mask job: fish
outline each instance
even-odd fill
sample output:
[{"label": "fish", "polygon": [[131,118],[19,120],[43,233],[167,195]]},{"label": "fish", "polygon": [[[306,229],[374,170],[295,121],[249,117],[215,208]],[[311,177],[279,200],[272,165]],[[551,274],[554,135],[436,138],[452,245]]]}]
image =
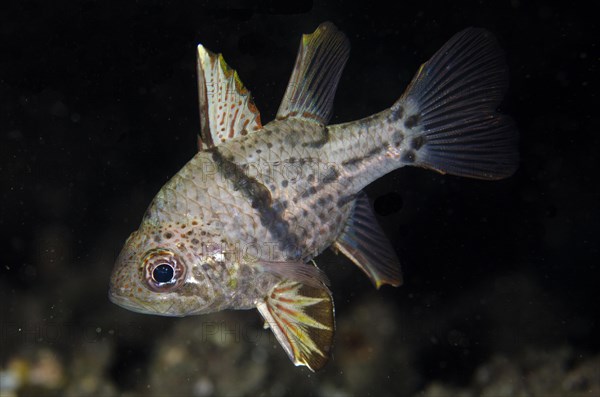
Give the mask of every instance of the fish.
[{"label": "fish", "polygon": [[142,218],[139,228],[129,236],[116,260],[110,282],[109,300],[134,312],[168,316],[198,315],[229,309],[244,310],[256,308],[292,362],[316,372],[327,363],[332,352],[335,332],[334,304],[327,277],[314,260],[329,247],[359,267],[378,289],[383,285],[399,286],[403,282],[398,256],[377,220],[364,188],[377,179],[404,166],[416,166],[448,174],[493,181],[511,176],[518,167],[518,131],[512,118],[497,111],[507,88],[508,70],[503,51],[494,36],[485,29],[470,27],[456,34],[420,67],[404,93],[389,108],[363,119],[330,125],[334,96],[351,48],[347,37],[330,22],[324,22],[312,33],[303,35],[291,77],[275,119],[263,125],[259,111],[237,72],[228,66],[223,57],[198,44],[197,55],[200,125],[197,154],[158,191]]}]

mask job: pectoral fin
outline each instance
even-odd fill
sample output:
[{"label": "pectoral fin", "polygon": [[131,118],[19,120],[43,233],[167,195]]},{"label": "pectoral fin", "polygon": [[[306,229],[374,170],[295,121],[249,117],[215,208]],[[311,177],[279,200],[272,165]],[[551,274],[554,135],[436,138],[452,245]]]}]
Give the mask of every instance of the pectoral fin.
[{"label": "pectoral fin", "polygon": [[355,201],[352,214],[349,218],[342,233],[334,243],[333,248],[341,252],[367,274],[377,288],[384,284],[389,284],[396,287],[402,283],[399,261],[392,246],[379,225],[372,210],[367,195],[361,192]]},{"label": "pectoral fin", "polygon": [[326,286],[330,285],[329,280],[324,272],[318,268],[314,262],[310,263],[298,262],[277,262],[261,261],[255,264],[264,271],[273,274],[281,278],[298,282],[313,287],[319,287],[323,284]]},{"label": "pectoral fin", "polygon": [[286,280],[276,285],[265,299],[257,304],[257,308],[290,358],[296,366],[306,366],[313,371],[318,370],[324,366],[328,360],[332,345],[335,326],[334,321],[334,308],[332,298],[328,289],[323,284],[319,287],[309,286],[293,281]]}]

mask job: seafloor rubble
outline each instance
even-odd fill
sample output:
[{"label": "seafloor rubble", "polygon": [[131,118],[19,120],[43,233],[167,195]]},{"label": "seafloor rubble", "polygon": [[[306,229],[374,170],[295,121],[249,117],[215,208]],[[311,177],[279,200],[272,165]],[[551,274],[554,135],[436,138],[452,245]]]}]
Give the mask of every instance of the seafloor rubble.
[{"label": "seafloor rubble", "polygon": [[[1,396],[36,395],[92,396],[175,395],[207,396],[288,395],[348,396],[355,395],[475,396],[587,396],[600,394],[600,356],[591,356],[571,346],[555,344],[541,337],[556,319],[545,310],[552,302],[539,299],[544,293],[527,278],[520,275],[511,275],[468,292],[458,301],[414,307],[410,305],[397,305],[376,292],[366,293],[338,312],[336,345],[332,359],[323,371],[315,374],[292,365],[268,330],[263,330],[259,316],[255,312],[222,312],[211,315],[178,319],[165,319],[117,311],[118,318],[109,319],[109,313],[99,313],[97,322],[73,324],[69,327],[3,328],[4,337],[13,340],[2,353]],[[464,320],[481,315],[481,329],[476,333],[464,326]],[[523,307],[523,313],[502,310],[502,303],[508,294],[512,302]],[[491,353],[475,354],[481,344],[489,346]],[[457,368],[471,368],[465,375],[454,377]],[[412,301],[408,302],[435,302],[434,298]],[[133,322],[123,320],[132,316]]]},{"label": "seafloor rubble", "polygon": [[600,395],[600,356],[587,357],[576,353],[568,347],[562,347],[548,351],[540,350],[529,350],[515,356],[509,357],[502,355],[496,355],[477,368],[468,386],[458,387],[439,382],[432,382],[414,396],[441,397],[476,397],[549,396],[595,396]]}]

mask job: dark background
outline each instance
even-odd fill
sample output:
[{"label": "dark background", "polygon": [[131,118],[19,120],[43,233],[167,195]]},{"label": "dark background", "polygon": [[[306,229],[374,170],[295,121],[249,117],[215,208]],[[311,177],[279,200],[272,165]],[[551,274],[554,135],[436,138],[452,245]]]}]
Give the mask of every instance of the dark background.
[{"label": "dark background", "polygon": [[[129,318],[167,330],[177,319],[151,319],[121,310],[107,301],[106,292],[113,261],[129,233],[136,228],[153,195],[196,152],[195,137],[199,127],[195,67],[195,46],[199,43],[222,54],[252,92],[264,123],[274,117],[292,69],[301,33],[310,33],[323,21],[330,20],[348,35],[353,48],[336,96],[333,124],[367,116],[393,104],[420,65],[455,33],[471,25],[492,30],[505,51],[510,71],[510,89],[500,110],[513,116],[520,131],[521,166],[513,177],[499,182],[477,181],[406,168],[386,176],[367,189],[383,225],[403,261],[404,286],[375,293],[367,278],[348,262],[327,253],[317,260],[331,277],[337,316],[343,316],[367,298],[393,304],[407,322],[423,323],[423,331],[413,333],[421,352],[414,362],[423,385],[432,378],[465,384],[476,366],[496,352],[513,352],[532,345],[546,348],[565,345],[592,354],[599,350],[597,317],[599,186],[597,178],[600,120],[597,107],[598,34],[592,12],[581,4],[514,1],[394,2],[258,2],[113,2],[111,6],[99,1],[3,2],[0,6],[0,264],[3,332],[0,361],[35,343],[13,337],[12,326],[50,321],[79,325]],[[155,333],[114,340],[115,357],[108,369],[120,389],[137,386],[123,374],[149,357]],[[73,342],[63,340],[54,347],[69,351]]]}]

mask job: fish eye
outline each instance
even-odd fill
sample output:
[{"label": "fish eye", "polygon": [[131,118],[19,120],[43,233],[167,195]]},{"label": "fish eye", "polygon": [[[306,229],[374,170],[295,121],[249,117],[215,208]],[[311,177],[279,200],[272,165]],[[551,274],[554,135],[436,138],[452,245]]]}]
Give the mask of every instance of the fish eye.
[{"label": "fish eye", "polygon": [[185,273],[186,267],[180,258],[174,253],[168,250],[160,249],[154,249],[147,253],[142,264],[143,274],[147,287],[154,292],[170,292],[180,287],[183,283],[185,279]]},{"label": "fish eye", "polygon": [[169,264],[159,264],[154,270],[152,274],[155,281],[159,283],[166,283],[172,281],[174,273],[173,267]]}]

